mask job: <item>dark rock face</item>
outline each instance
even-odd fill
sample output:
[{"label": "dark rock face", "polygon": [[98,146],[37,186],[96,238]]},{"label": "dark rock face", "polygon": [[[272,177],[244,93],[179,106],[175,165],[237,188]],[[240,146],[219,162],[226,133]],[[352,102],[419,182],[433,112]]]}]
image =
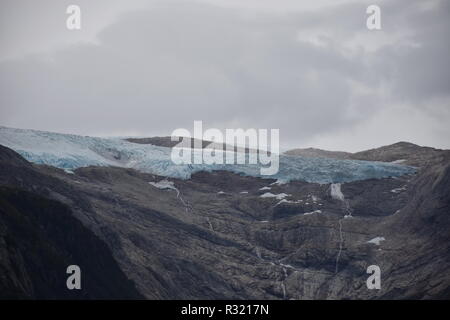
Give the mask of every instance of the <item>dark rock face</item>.
[{"label": "dark rock face", "polygon": [[[2,273],[0,280],[0,299],[87,299],[142,298],[131,281],[129,281],[117,265],[105,243],[87,229],[76,219],[72,215],[69,208],[59,202],[47,199],[26,191],[0,186],[0,266]],[[83,277],[82,290],[68,290],[66,286],[66,268],[74,263],[81,268]]]},{"label": "dark rock face", "polygon": [[[177,190],[159,189],[148,183],[161,181],[165,178],[121,168],[92,167],[77,169],[73,175],[52,167],[29,164],[7,148],[0,150],[0,185],[22,189],[36,197],[55,200],[70,209],[76,219],[105,243],[118,266],[135,285],[140,294],[149,299],[374,299],[437,299],[450,297],[450,215],[450,160],[444,156],[420,169],[417,175],[392,179],[370,180],[342,184],[345,201],[335,200],[330,193],[330,186],[298,181],[283,185],[273,184],[274,180],[245,177],[227,172],[197,173],[189,180],[170,179]],[[366,288],[367,266],[375,264],[381,268],[382,278],[381,290],[370,290]],[[22,270],[26,264],[10,255],[18,266],[8,269],[0,285],[14,282],[16,270]],[[87,252],[93,264],[104,265],[105,257]],[[276,195],[287,194],[278,198],[260,196],[268,192]],[[378,237],[385,238],[377,245],[368,241]],[[63,245],[67,252],[78,249]],[[83,249],[88,244],[75,242]],[[6,225],[6,231],[11,230],[11,225]],[[13,203],[15,211],[19,204]]]}]

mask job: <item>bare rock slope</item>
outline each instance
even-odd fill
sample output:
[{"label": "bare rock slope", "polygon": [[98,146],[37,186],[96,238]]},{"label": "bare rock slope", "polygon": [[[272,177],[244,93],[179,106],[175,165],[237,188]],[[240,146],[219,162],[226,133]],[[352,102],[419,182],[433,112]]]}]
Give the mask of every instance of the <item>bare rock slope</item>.
[{"label": "bare rock slope", "polygon": [[[420,169],[416,175],[376,180],[366,180],[331,186],[298,181],[280,185],[273,180],[239,176],[228,172],[197,173],[189,180],[167,179],[129,169],[109,167],[90,167],[77,169],[73,175],[52,167],[31,164],[9,149],[0,148],[0,185],[59,203],[70,210],[72,216],[104,243],[123,274],[133,283],[140,295],[150,299],[406,299],[433,299],[450,298],[450,157],[443,151]],[[11,273],[18,268],[8,268],[1,283],[18,283],[10,278],[40,277],[38,272],[9,253],[7,258],[19,265],[23,273],[18,275]],[[373,264],[378,265],[382,272],[382,290],[368,290],[366,286],[366,267]],[[104,266],[106,257],[88,252],[92,263]],[[16,248],[25,240],[10,232],[10,224],[2,224],[3,232],[15,236]],[[330,190],[340,189],[344,198],[339,199]],[[124,283],[118,276],[111,281],[119,287]],[[25,214],[36,215],[31,205]],[[86,243],[79,243],[77,250],[86,249]],[[4,253],[5,241],[3,237],[0,248]],[[123,298],[134,296],[123,291]],[[76,249],[63,245],[68,252]],[[51,297],[49,292],[40,296]]]}]

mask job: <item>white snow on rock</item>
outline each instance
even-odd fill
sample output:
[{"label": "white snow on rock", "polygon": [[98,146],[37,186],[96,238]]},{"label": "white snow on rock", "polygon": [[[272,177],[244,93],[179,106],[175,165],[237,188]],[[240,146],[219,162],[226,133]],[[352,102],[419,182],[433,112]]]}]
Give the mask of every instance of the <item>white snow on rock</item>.
[{"label": "white snow on rock", "polygon": [[406,186],[401,187],[397,188],[391,190],[392,193],[399,193],[405,191],[406,191]]},{"label": "white snow on rock", "polygon": [[181,195],[180,191],[175,186],[173,182],[166,179],[165,179],[158,182],[149,182],[149,184],[159,189],[164,190],[171,190],[176,191],[177,195],[176,196],[181,202],[185,208],[186,212],[188,212],[189,208],[189,206],[185,201]]},{"label": "white snow on rock", "polygon": [[345,198],[341,190],[341,183],[332,183],[330,187],[330,193],[332,198],[336,200],[343,201],[345,200]]},{"label": "white snow on rock", "polygon": [[310,215],[318,213],[320,213],[323,211],[319,210],[315,210],[311,212],[307,212],[302,215]]},{"label": "white snow on rock", "polygon": [[175,186],[173,182],[166,179],[165,179],[158,182],[149,182],[149,184],[159,189],[164,190],[173,190],[177,192],[177,196],[179,193],[179,191]]},{"label": "white snow on rock", "polygon": [[267,190],[271,190],[271,187],[267,186],[261,188],[258,190],[262,191]]},{"label": "white snow on rock", "polygon": [[283,179],[278,179],[278,180],[270,184],[271,185],[281,185],[285,184],[289,182],[289,180]]},{"label": "white snow on rock", "polygon": [[383,237],[376,237],[366,242],[369,243],[374,244],[378,246],[380,245],[381,241],[385,241],[385,238]]},{"label": "white snow on rock", "polygon": [[291,196],[285,193],[275,194],[268,192],[261,195],[259,196],[262,198],[276,198],[277,200],[281,200],[285,198],[286,197]]},{"label": "white snow on rock", "polygon": [[280,262],[280,264],[279,262],[280,266],[290,269],[298,270],[295,268],[295,267],[289,264],[284,264]]},{"label": "white snow on rock", "polygon": [[405,162],[407,160],[405,159],[400,159],[396,160],[389,162],[395,164],[400,164]]},{"label": "white snow on rock", "polygon": [[275,207],[283,203],[297,203],[297,201],[293,201],[285,199],[283,199],[279,201],[274,207]]},{"label": "white snow on rock", "polygon": [[277,206],[283,203],[293,203],[293,202],[286,199],[283,199],[279,201],[275,206]]}]

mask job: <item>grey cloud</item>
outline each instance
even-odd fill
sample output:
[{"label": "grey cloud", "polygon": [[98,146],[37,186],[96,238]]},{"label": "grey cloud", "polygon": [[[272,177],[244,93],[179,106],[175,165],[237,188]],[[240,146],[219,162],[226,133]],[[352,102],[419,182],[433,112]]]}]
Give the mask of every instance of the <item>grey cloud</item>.
[{"label": "grey cloud", "polygon": [[[75,44],[52,53],[29,56],[0,63],[0,114],[3,125],[88,134],[167,134],[179,127],[191,128],[194,120],[203,120],[208,127],[280,128],[282,139],[289,143],[305,144],[316,136],[325,135],[357,125],[398,100],[407,100],[411,108],[416,108],[415,101],[448,96],[448,68],[442,68],[449,43],[442,29],[448,26],[447,3],[429,12],[419,12],[405,2],[406,10],[394,5],[385,16],[398,19],[400,25],[394,24],[397,30],[408,29],[420,47],[406,47],[395,42],[373,52],[359,51],[347,55],[339,41],[351,39],[364,31],[364,4],[345,4],[318,11],[283,13],[269,13],[183,1],[178,3],[161,4],[151,9],[123,14],[96,36],[98,44]],[[319,30],[330,37],[322,47],[298,38],[299,30]],[[416,17],[417,25],[408,25],[408,17]],[[385,92],[376,89],[386,84],[392,89]],[[369,88],[367,92],[357,87]]]},{"label": "grey cloud", "polygon": [[450,53],[450,42],[448,38],[448,30],[450,30],[450,1],[434,1],[438,4],[431,9],[420,8],[423,2],[400,1],[386,4],[386,19],[390,26],[407,30],[411,33],[411,43],[383,47],[373,56],[373,64],[380,72],[380,78],[385,81],[392,81],[392,89],[394,98],[409,102],[413,105],[420,106],[417,102],[422,102],[434,98],[448,98],[450,93],[450,66],[448,60]]}]

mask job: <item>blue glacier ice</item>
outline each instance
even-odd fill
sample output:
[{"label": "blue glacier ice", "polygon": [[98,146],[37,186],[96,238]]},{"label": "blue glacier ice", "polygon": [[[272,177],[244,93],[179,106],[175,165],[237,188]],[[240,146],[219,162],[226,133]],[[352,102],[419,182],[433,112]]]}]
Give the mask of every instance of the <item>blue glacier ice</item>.
[{"label": "blue glacier ice", "polygon": [[114,166],[128,168],[133,168],[140,171],[174,178],[189,179],[194,172],[224,170],[244,175],[275,179],[281,183],[296,180],[325,184],[326,183],[341,183],[374,178],[394,177],[414,173],[415,168],[398,164],[366,161],[317,158],[305,158],[297,156],[280,155],[280,167],[277,174],[270,176],[260,175],[260,166],[247,164],[239,165],[209,165],[205,164],[177,165],[171,161],[171,148],[131,143],[120,138],[104,138],[46,132],[42,131],[19,129],[0,127],[0,144],[15,150],[30,162],[49,165],[68,170],[90,166]]}]

